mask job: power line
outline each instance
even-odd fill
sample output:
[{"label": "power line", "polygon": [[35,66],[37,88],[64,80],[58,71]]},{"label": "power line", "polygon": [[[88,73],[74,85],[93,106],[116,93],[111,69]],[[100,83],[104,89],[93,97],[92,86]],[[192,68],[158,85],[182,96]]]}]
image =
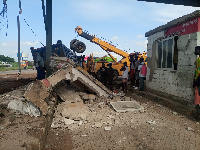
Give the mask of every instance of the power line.
[{"label": "power line", "polygon": [[25,18],[23,19],[26,24],[29,28],[36,38],[40,43],[42,46],[45,46],[42,42],[38,40],[38,38],[36,34],[28,23]]}]

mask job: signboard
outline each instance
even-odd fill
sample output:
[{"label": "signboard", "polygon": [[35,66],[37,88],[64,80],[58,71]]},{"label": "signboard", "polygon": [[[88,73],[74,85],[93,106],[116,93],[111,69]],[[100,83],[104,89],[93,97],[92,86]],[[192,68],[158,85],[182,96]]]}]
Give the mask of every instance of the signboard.
[{"label": "signboard", "polygon": [[22,53],[22,57],[27,58],[28,56],[28,54],[26,53]]},{"label": "signboard", "polygon": [[178,32],[179,36],[188,34],[193,33],[200,31],[200,17],[198,17],[196,18],[181,24],[167,29],[165,33],[165,36],[171,35],[173,34],[177,34]]},{"label": "signboard", "polygon": [[[20,53],[20,57],[22,57],[22,53]],[[17,56],[18,58],[18,54],[17,52]]]}]

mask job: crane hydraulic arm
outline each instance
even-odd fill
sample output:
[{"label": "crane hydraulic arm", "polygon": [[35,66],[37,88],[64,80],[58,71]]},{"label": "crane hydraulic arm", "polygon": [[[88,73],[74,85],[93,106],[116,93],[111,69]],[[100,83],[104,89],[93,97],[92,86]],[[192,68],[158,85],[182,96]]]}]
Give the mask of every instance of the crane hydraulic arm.
[{"label": "crane hydraulic arm", "polygon": [[[108,52],[108,54],[112,57],[110,58],[114,57],[112,55],[111,56],[109,52],[113,52],[123,57],[124,58],[126,59],[123,61],[128,61],[129,59],[129,54],[123,51],[108,43],[96,37],[85,32],[83,32],[82,27],[79,26],[75,28],[75,32],[77,32],[79,36],[80,36],[88,40],[89,40],[94,43],[98,45],[107,52]],[[115,58],[114,61],[116,61]]]}]

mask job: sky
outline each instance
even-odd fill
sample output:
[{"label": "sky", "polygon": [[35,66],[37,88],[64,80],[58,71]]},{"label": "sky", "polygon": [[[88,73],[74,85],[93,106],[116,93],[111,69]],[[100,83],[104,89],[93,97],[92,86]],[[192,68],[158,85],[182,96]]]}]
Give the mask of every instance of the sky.
[{"label": "sky", "polygon": [[[135,52],[133,51],[140,52],[147,51],[147,38],[145,37],[145,33],[172,20],[187,14],[191,13],[196,10],[200,10],[200,8],[194,7],[148,2],[144,2],[133,0],[53,0],[53,32],[52,43],[55,44],[59,40],[69,48],[70,46],[70,41],[76,38],[86,44],[86,49],[83,55],[88,55],[92,53],[97,57],[101,57],[108,54],[97,45],[81,37],[77,37],[75,30],[76,26],[81,26],[83,30],[87,30],[90,34],[94,34],[113,42],[119,49],[128,51],[130,53]],[[21,38],[20,51],[28,54],[28,60],[33,60],[30,50],[30,47],[38,48],[43,47],[41,43],[46,44],[46,35],[42,7],[42,0],[21,0],[22,13],[20,14]],[[17,17],[19,14],[19,0],[7,0],[7,17],[0,16],[0,55],[8,56],[13,58],[17,61],[18,42]],[[3,8],[3,0],[0,0],[0,13]],[[113,54],[114,57],[120,59],[119,55]],[[7,19],[8,21],[8,29],[7,26]]]}]

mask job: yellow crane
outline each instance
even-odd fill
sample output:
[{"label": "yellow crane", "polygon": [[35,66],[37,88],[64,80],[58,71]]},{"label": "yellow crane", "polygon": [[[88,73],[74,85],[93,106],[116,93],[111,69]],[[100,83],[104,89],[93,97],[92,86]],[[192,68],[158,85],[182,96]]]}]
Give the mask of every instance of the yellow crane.
[{"label": "yellow crane", "polygon": [[[115,79],[119,76],[117,75],[121,76],[123,72],[121,71],[120,70],[123,65],[124,62],[127,62],[127,65],[130,66],[130,60],[129,62],[130,56],[132,54],[128,54],[128,53],[121,50],[113,45],[102,40],[98,38],[94,35],[91,35],[87,33],[82,30],[82,27],[78,26],[75,28],[75,32],[77,32],[79,36],[80,36],[88,40],[93,43],[97,44],[98,45],[104,50],[105,50],[112,59],[113,61],[112,65],[115,71],[115,75],[114,79]],[[97,79],[98,77],[98,71],[100,68],[102,64],[103,63],[98,62],[95,64],[94,62],[90,62],[86,64],[90,64],[90,66],[91,67],[87,66],[86,67],[88,72],[95,72],[93,73],[97,74]],[[118,63],[110,53],[111,52],[113,52],[123,57],[122,58]],[[146,52],[142,53],[139,53],[138,58],[139,60],[142,56],[146,61]],[[89,59],[92,60],[93,60],[93,58]],[[87,69],[90,68],[92,68],[93,69]],[[93,55],[90,56],[93,57]],[[72,42],[71,44],[73,44]]]}]

